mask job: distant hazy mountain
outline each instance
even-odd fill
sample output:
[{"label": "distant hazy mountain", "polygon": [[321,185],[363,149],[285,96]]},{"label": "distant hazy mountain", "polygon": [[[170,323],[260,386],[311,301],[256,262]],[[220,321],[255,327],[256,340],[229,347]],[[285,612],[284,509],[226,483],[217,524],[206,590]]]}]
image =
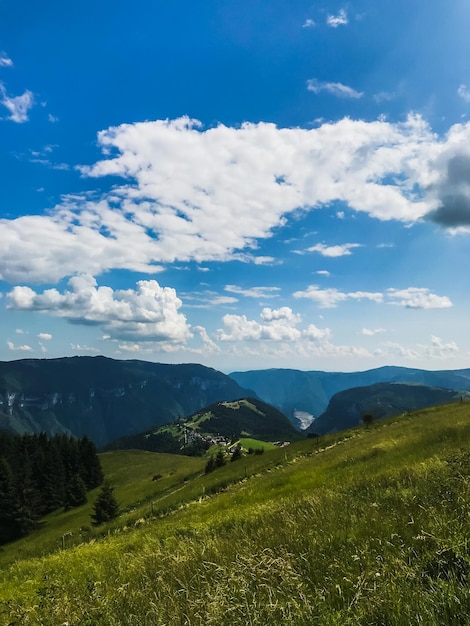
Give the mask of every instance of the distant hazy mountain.
[{"label": "distant hazy mountain", "polygon": [[296,426],[301,426],[295,416],[295,411],[307,412],[317,417],[325,411],[333,395],[350,388],[367,386],[382,382],[417,383],[433,387],[460,390],[470,390],[470,369],[434,371],[388,366],[362,372],[344,373],[313,371],[303,371],[288,369],[273,369],[231,373],[230,376],[242,386],[251,389],[264,401],[275,406],[288,416]]},{"label": "distant hazy mountain", "polygon": [[470,392],[458,392],[447,389],[432,387],[416,383],[379,383],[369,386],[352,388],[338,393],[331,398],[327,410],[307,429],[320,435],[346,429],[362,423],[364,414],[370,414],[375,419],[401,414],[405,412],[457,401],[462,397],[470,397]]},{"label": "distant hazy mountain", "polygon": [[275,408],[257,399],[251,398],[244,398],[232,401],[220,401],[201,409],[189,417],[167,426],[151,429],[139,434],[122,437],[110,443],[106,448],[110,450],[115,449],[140,449],[152,451],[185,454],[198,454],[203,452],[209,445],[205,448],[200,443],[210,441],[212,436],[232,437],[249,436],[270,439],[284,439],[298,436],[298,433],[287,417]]},{"label": "distant hazy mountain", "polygon": [[167,423],[181,416],[186,416],[213,402],[257,395],[252,391],[242,388],[231,378],[213,369],[196,364],[168,365],[139,361],[122,361],[101,357],[74,357],[57,359],[30,359],[6,362],[0,362],[0,429],[21,433],[27,432],[68,433],[81,437],[86,434],[100,446],[120,436],[143,431],[155,425]]}]

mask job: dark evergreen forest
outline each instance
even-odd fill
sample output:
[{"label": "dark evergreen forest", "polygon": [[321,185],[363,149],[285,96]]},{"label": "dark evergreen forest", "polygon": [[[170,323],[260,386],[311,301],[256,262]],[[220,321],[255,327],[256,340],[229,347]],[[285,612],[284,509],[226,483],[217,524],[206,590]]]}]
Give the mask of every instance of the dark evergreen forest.
[{"label": "dark evergreen forest", "polygon": [[103,480],[103,475],[95,444],[85,436],[81,440],[64,435],[49,437],[44,434],[36,434],[14,435],[10,433],[0,432],[0,545],[19,538],[37,528],[41,517],[61,507],[67,510],[83,504],[87,501],[87,491],[99,486]]}]

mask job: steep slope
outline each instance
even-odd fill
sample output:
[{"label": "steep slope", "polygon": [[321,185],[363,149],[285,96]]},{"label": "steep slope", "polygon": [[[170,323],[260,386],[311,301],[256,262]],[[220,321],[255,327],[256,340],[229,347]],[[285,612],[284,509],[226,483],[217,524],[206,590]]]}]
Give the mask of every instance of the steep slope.
[{"label": "steep slope", "polygon": [[373,428],[327,436],[320,440],[305,439],[284,449],[277,448],[260,455],[246,455],[242,462],[229,463],[206,475],[203,460],[131,451],[102,454],[103,467],[121,505],[120,517],[95,529],[88,526],[93,501],[73,511],[49,516],[35,535],[4,547],[0,554],[0,623],[26,626],[76,624],[107,626],[118,624],[222,624],[232,626],[289,624],[418,626],[466,625],[470,614],[468,518],[470,503],[470,403],[461,402],[375,423]]},{"label": "steep slope", "polygon": [[74,357],[61,359],[41,360],[31,359],[0,363],[0,429],[21,433],[28,432],[44,432],[51,434],[66,432],[80,437],[86,434],[98,445],[103,445],[120,436],[142,431],[152,426],[170,422],[179,417],[188,415],[202,407],[220,400],[230,400],[253,394],[242,388],[232,379],[218,371],[196,364],[169,365],[139,361],[122,361],[101,357]]},{"label": "steep slope", "polygon": [[294,425],[299,426],[295,416],[295,411],[304,411],[317,417],[327,409],[328,403],[334,394],[351,388],[366,386],[382,382],[418,383],[433,387],[439,387],[457,390],[470,390],[470,369],[433,371],[391,366],[359,372],[344,373],[340,372],[304,371],[288,369],[273,369],[231,373],[230,376],[242,386],[253,390],[260,398],[278,408],[287,415]]},{"label": "steep slope", "polygon": [[227,402],[218,402],[195,413],[188,421],[186,425],[200,432],[219,434],[225,436],[239,435],[252,436],[277,437],[296,434],[295,430],[287,417],[275,408],[257,399],[250,398]]},{"label": "steep slope", "polygon": [[309,432],[314,432],[321,435],[350,428],[361,423],[365,414],[371,415],[374,419],[378,419],[411,411],[457,401],[461,398],[466,398],[470,396],[469,392],[458,392],[447,389],[432,387],[416,383],[378,383],[370,386],[352,388],[335,394],[331,399],[327,409],[309,428]]}]

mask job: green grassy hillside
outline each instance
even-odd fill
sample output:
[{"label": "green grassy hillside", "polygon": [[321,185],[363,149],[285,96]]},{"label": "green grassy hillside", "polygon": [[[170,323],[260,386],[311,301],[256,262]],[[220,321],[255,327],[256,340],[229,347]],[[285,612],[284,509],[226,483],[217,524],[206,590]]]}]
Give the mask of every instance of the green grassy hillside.
[{"label": "green grassy hillside", "polygon": [[470,552],[468,543],[470,506],[470,404],[459,403],[389,419],[333,436],[311,439],[229,463],[206,476],[201,469],[202,460],[170,456],[176,465],[155,481],[151,479],[162,455],[130,452],[106,453],[102,463],[116,487],[116,496],[125,504],[123,515],[78,544],[40,558],[44,546],[38,536],[31,537],[28,558],[20,543],[3,547],[0,589],[0,624],[125,626],[138,625],[311,625],[461,625],[470,623]]}]

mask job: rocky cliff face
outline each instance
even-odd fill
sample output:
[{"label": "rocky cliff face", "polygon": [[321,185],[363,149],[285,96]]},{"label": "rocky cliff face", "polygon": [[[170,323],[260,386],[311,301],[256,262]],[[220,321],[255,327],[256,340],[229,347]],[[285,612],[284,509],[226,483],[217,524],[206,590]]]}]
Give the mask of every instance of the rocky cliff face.
[{"label": "rocky cliff face", "polygon": [[247,395],[247,391],[239,386],[234,380],[215,370],[197,364],[167,365],[138,361],[119,361],[102,357],[75,357],[61,359],[41,360],[31,359],[0,363],[0,428],[19,433],[29,432],[68,433],[80,437],[86,434],[98,445],[103,445],[118,437],[138,432],[193,413],[202,407],[217,401],[236,399]]}]

